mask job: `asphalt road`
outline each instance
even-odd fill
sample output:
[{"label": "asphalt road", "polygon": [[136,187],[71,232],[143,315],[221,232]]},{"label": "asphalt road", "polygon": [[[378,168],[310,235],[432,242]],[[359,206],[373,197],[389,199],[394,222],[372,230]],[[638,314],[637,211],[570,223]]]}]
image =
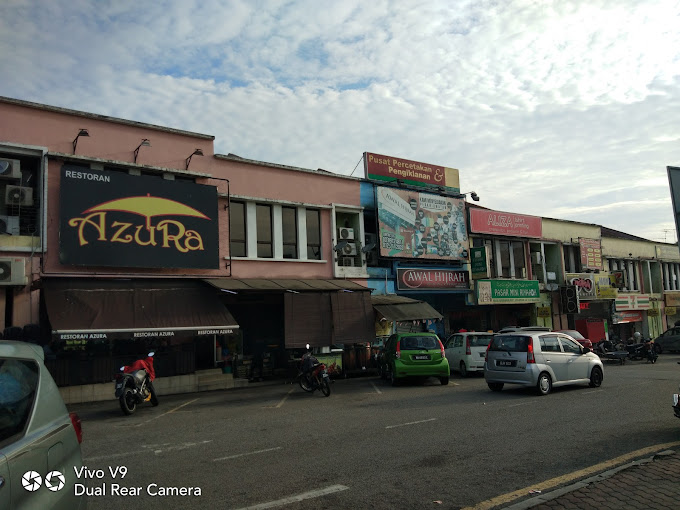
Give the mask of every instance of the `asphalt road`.
[{"label": "asphalt road", "polygon": [[[491,508],[489,500],[515,491],[528,496],[532,486],[555,478],[555,485],[576,479],[599,463],[615,464],[619,457],[661,444],[680,442],[680,421],[672,415],[671,397],[680,382],[680,355],[661,355],[657,363],[633,362],[622,365],[606,364],[603,386],[596,389],[585,386],[556,389],[544,398],[529,390],[509,387],[498,393],[489,391],[481,375],[463,379],[454,374],[448,387],[433,379],[394,388],[374,376],[335,381],[330,398],[304,392],[297,386],[282,384],[216,392],[161,396],[159,407],[143,406],[131,417],[122,416],[117,400],[70,406],[83,419],[83,455],[87,471],[80,472],[82,486],[98,494],[89,497],[89,509],[103,510],[133,507],[154,509],[195,508],[240,509],[244,508],[349,509]],[[182,487],[193,495],[172,495]]]}]

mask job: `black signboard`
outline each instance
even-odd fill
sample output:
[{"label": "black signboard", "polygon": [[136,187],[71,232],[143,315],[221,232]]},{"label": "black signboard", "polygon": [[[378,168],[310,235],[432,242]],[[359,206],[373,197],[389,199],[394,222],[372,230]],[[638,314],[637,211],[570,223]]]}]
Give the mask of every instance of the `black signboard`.
[{"label": "black signboard", "polygon": [[83,166],[63,165],[61,175],[60,198],[60,263],[71,265],[164,268],[198,268],[213,269],[219,267],[219,243],[216,187],[181,181],[168,180],[152,176],[136,176],[121,172],[92,170]]}]

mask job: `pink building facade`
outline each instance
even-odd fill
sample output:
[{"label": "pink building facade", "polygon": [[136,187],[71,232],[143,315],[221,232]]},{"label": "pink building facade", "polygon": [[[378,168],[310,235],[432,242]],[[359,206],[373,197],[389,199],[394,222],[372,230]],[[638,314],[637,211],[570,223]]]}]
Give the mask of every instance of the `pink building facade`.
[{"label": "pink building facade", "polygon": [[[372,341],[374,334],[373,313],[366,285],[366,258],[359,243],[347,242],[363,239],[363,211],[360,204],[359,180],[318,170],[309,170],[214,153],[213,136],[0,97],[0,192],[4,200],[0,209],[0,307],[0,328],[6,338],[20,338],[45,345],[49,365],[60,385],[109,381],[117,363],[151,348],[159,351],[160,374],[178,375],[219,365],[245,376],[252,356],[265,355],[265,372],[285,371],[292,352],[308,343],[326,349],[333,345]],[[88,360],[100,368],[72,375],[73,360]]]}]

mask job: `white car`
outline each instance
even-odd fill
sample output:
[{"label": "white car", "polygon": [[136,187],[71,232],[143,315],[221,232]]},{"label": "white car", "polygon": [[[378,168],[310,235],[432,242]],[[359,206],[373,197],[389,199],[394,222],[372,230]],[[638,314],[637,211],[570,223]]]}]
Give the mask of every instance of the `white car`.
[{"label": "white car", "polygon": [[486,350],[493,337],[493,333],[483,332],[460,332],[452,335],[448,338],[445,347],[445,353],[450,365],[451,371],[459,371],[462,377],[466,377],[471,372],[483,372]]}]

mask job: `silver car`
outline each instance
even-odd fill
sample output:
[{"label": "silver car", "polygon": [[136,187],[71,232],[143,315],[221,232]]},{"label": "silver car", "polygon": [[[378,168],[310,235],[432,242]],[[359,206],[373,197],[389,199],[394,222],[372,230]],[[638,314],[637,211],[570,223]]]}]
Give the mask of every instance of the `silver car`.
[{"label": "silver car", "polygon": [[75,484],[77,480],[74,468],[82,468],[81,444],[82,434],[80,420],[76,414],[68,412],[55,383],[44,364],[44,353],[41,347],[31,343],[0,340],[0,509],[23,510],[78,510],[86,507],[86,499],[76,495]]},{"label": "silver car", "polygon": [[570,384],[588,384],[592,387],[599,387],[603,380],[603,364],[598,356],[565,334],[554,332],[519,331],[495,335],[487,350],[484,368],[485,380],[492,391],[501,391],[505,383],[533,387],[541,395],[546,395],[555,387]]}]

